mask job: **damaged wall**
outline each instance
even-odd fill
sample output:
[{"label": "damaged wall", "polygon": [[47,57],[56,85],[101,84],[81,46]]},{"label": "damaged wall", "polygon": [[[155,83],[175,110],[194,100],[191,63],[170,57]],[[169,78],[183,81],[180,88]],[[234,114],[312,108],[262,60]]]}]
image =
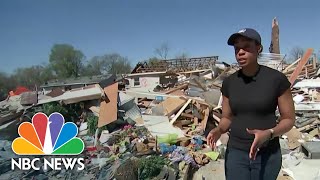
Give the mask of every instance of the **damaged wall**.
[{"label": "damaged wall", "polygon": [[129,80],[129,87],[133,90],[144,92],[153,92],[153,90],[156,86],[160,84],[160,78],[158,74],[154,74],[156,75],[138,75],[126,78]]}]

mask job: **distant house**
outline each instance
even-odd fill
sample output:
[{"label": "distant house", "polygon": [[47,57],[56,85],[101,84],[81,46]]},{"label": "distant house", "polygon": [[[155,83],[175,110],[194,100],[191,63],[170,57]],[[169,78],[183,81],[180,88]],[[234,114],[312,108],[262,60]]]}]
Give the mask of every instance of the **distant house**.
[{"label": "distant house", "polygon": [[146,73],[142,73],[130,74],[126,75],[125,79],[128,80],[127,88],[131,88],[129,89],[132,90],[143,92],[153,92],[156,87],[164,85],[164,86],[173,85],[177,82],[177,74],[173,73],[163,72],[150,72]]},{"label": "distant house", "polygon": [[112,82],[119,81],[123,78],[119,77],[117,79],[117,76],[108,74],[108,75],[88,76],[73,78],[66,78],[68,79],[50,81],[40,86],[40,90],[41,89],[46,92],[51,91],[54,89],[58,88],[63,90],[64,91],[70,90],[72,89],[79,88],[94,84],[100,84],[101,87],[105,87],[107,83],[108,84],[110,84]]}]

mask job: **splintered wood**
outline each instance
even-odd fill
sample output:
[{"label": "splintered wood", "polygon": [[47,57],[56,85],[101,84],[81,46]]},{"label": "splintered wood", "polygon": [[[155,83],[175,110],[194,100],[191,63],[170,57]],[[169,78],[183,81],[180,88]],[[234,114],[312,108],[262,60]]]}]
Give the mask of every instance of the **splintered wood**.
[{"label": "splintered wood", "polygon": [[[207,125],[210,114],[210,106],[206,103],[198,100],[192,99],[188,99],[188,100],[179,111],[176,111],[174,116],[171,120],[170,123],[182,129],[186,134],[188,136],[192,135],[205,130]],[[216,118],[218,119],[217,115]]]},{"label": "splintered wood", "polygon": [[209,107],[205,109],[204,112],[204,117],[201,123],[202,129],[205,130],[206,128],[207,123],[209,115],[210,109],[209,111]]},{"label": "splintered wood", "polygon": [[181,114],[187,107],[191,101],[191,99],[189,99],[179,111],[176,115],[171,121],[170,123],[172,124],[178,119]]},{"label": "splintered wood", "polygon": [[293,86],[293,84],[298,77],[305,65],[308,61],[311,55],[312,55],[313,49],[309,48],[306,52],[302,58],[299,62],[296,68],[292,74],[291,75],[289,79],[290,82]]}]

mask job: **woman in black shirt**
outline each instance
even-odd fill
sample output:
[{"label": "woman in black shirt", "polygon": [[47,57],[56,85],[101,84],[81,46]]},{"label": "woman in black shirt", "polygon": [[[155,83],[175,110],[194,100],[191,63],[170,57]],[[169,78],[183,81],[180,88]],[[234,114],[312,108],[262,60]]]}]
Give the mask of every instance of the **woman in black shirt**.
[{"label": "woman in black shirt", "polygon": [[[222,111],[222,118],[218,127],[211,130],[207,137],[208,144],[213,147],[222,134],[230,130],[230,137],[228,142],[225,163],[226,180],[275,180],[277,177],[281,168],[282,159],[280,149],[279,136],[287,132],[293,127],[295,118],[293,101],[289,82],[285,75],[278,71],[265,66],[259,65],[257,61],[259,55],[262,51],[261,38],[258,32],[252,29],[248,28],[232,34],[228,40],[228,45],[234,46],[235,54],[236,59],[241,69],[224,80],[221,90],[223,96]],[[279,123],[277,125],[275,113],[277,105],[281,116]]]}]

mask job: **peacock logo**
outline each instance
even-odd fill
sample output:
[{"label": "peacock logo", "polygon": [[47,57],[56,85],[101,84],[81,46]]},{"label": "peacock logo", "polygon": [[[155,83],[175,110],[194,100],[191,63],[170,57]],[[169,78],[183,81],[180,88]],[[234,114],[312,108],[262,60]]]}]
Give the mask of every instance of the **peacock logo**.
[{"label": "peacock logo", "polygon": [[21,123],[18,129],[18,133],[20,136],[13,141],[12,145],[12,149],[16,154],[21,155],[77,155],[81,154],[84,149],[84,144],[81,139],[76,137],[78,133],[78,128],[74,123],[70,122],[65,123],[64,117],[59,113],[55,112],[50,115],[49,118],[43,113],[38,113],[34,115],[32,119],[32,123],[28,122]]}]

